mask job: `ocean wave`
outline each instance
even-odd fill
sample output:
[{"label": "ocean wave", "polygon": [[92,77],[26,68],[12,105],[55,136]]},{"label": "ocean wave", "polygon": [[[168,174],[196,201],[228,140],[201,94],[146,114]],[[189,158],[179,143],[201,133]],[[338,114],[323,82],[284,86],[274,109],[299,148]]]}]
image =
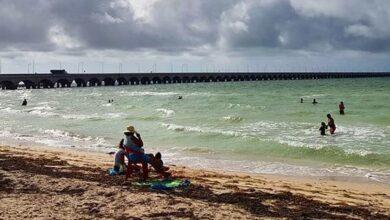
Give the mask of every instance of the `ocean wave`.
[{"label": "ocean wave", "polygon": [[32,110],[27,112],[30,114],[31,114],[42,117],[48,117],[59,116],[59,114],[47,111],[41,110]]},{"label": "ocean wave", "polygon": [[229,109],[238,108],[251,109],[255,108],[255,107],[248,104],[241,104],[233,103],[229,103],[228,106]]},{"label": "ocean wave", "polygon": [[122,118],[126,116],[126,114],[124,113],[107,113],[102,117],[107,118],[113,119],[118,118]]},{"label": "ocean wave", "polygon": [[85,136],[83,135],[73,133],[57,129],[40,129],[39,131],[45,138],[37,140],[35,140],[39,143],[43,143],[50,146],[56,145],[61,144],[59,145],[72,146],[76,145],[79,146],[88,146],[95,147],[106,146],[110,146],[105,140],[104,138],[100,137]]},{"label": "ocean wave", "polygon": [[245,172],[259,174],[278,174],[290,176],[303,176],[326,177],[353,177],[364,178],[384,183],[389,183],[390,179],[390,172],[387,170],[375,170],[364,168],[354,167],[342,165],[327,168],[327,167],[304,165],[292,164],[288,163],[257,161],[240,160],[207,158],[203,156],[195,155],[190,156],[186,155],[182,155],[178,156],[177,153],[172,156],[167,157],[167,162],[177,164],[199,168],[215,169],[227,171],[240,172]]},{"label": "ocean wave", "polygon": [[88,114],[90,115],[82,114],[69,114],[61,115],[61,117],[65,119],[82,120],[97,120],[112,119],[125,117],[127,115],[124,113],[111,113],[99,114],[96,113],[92,114]]},{"label": "ocean wave", "polygon": [[46,105],[42,105],[44,106],[38,106],[28,109],[27,109],[23,112],[27,112],[27,113],[43,117],[58,116],[60,115],[51,111],[55,109],[56,108]]},{"label": "ocean wave", "polygon": [[173,124],[161,123],[161,126],[167,128],[168,130],[181,131],[185,131],[198,132],[202,133],[203,131],[200,127],[184,126]]},{"label": "ocean wave", "polygon": [[215,93],[205,92],[192,92],[184,95],[189,96],[204,96],[208,97],[215,96],[217,95]]},{"label": "ocean wave", "polygon": [[46,106],[39,106],[35,107],[26,109],[19,110],[21,109],[16,109],[9,107],[5,107],[7,108],[0,109],[1,112],[3,112],[11,114],[23,114],[25,113],[34,115],[42,117],[60,116],[59,115],[59,114],[53,112],[50,110],[54,110],[54,107]]},{"label": "ocean wave", "polygon": [[309,95],[306,95],[302,96],[303,99],[308,98],[312,99],[313,98],[324,97],[329,95],[327,94],[313,94]]},{"label": "ocean wave", "polygon": [[1,112],[13,114],[19,113],[23,112],[20,110],[14,109],[10,107],[8,107],[0,109]]},{"label": "ocean wave", "polygon": [[99,137],[84,136],[82,135],[64,131],[57,129],[40,129],[36,132],[31,132],[23,133],[17,132],[10,130],[0,130],[0,136],[4,141],[11,140],[15,140],[19,142],[31,144],[35,143],[38,144],[43,144],[47,146],[54,147],[69,147],[92,148],[108,148],[112,146],[103,138]]},{"label": "ocean wave", "polygon": [[160,117],[153,115],[149,115],[147,116],[142,116],[137,118],[133,117],[128,117],[125,119],[131,120],[138,119],[146,121],[153,121],[159,119]]},{"label": "ocean wave", "polygon": [[186,132],[209,133],[207,134],[217,134],[233,136],[238,137],[245,137],[245,135],[240,132],[225,130],[220,129],[216,129],[194,126],[185,126],[173,124],[165,123],[161,123],[160,125],[165,128],[169,130],[171,130],[181,132],[185,131]]},{"label": "ocean wave", "polygon": [[239,122],[243,121],[243,118],[238,116],[225,116],[227,117],[223,117],[223,120],[230,122]]},{"label": "ocean wave", "polygon": [[[336,160],[341,163],[348,160],[350,164],[358,161],[362,164],[385,164],[390,165],[390,152],[376,152],[376,147],[371,148],[366,146],[376,145],[375,143],[383,143],[384,133],[379,129],[365,127],[361,128],[340,127],[338,136],[319,136],[318,127],[310,123],[286,122],[267,122],[263,121],[261,122],[253,123],[242,126],[238,126],[222,129],[194,126],[188,126],[165,123],[160,125],[168,130],[180,132],[193,132],[207,134],[228,136],[262,141],[263,142],[269,142],[271,146],[276,146],[275,148],[269,147],[269,149],[273,149],[270,153],[276,153],[276,156],[285,155],[290,155],[287,157],[292,157],[292,155],[302,156],[302,154],[307,154],[307,159],[319,157],[323,160],[335,161]],[[250,149],[249,152],[256,152],[261,151],[261,149]],[[355,144],[357,139],[360,144]],[[363,161],[367,159],[368,163]]]},{"label": "ocean wave", "polygon": [[162,92],[144,91],[135,91],[131,92],[125,91],[121,91],[119,94],[123,96],[170,96],[179,95],[179,93],[173,92]]},{"label": "ocean wave", "polygon": [[67,114],[61,115],[62,118],[67,119],[79,120],[96,119],[104,119],[99,116],[99,115],[95,113],[95,114],[86,115],[80,114]]},{"label": "ocean wave", "polygon": [[96,92],[93,92],[88,94],[85,96],[99,97],[100,97],[104,94]]},{"label": "ocean wave", "polygon": [[164,116],[168,118],[171,117],[175,114],[175,111],[173,110],[161,108],[157,109],[156,110],[156,111],[164,114]]}]

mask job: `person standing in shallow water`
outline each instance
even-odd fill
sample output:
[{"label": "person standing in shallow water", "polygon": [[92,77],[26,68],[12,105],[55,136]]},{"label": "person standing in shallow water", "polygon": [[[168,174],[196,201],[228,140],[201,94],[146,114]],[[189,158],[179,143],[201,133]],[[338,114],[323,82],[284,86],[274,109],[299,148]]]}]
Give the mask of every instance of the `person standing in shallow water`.
[{"label": "person standing in shallow water", "polygon": [[339,109],[340,115],[344,115],[345,113],[344,114],[345,107],[343,102],[341,101],[339,105]]},{"label": "person standing in shallow water", "polygon": [[304,103],[302,102],[304,101],[302,97],[300,100],[300,103]]},{"label": "person standing in shallow water", "polygon": [[322,121],[321,126],[319,129],[322,136],[323,134],[323,136],[327,134],[326,133],[327,126],[325,122],[323,122]]},{"label": "person standing in shallow water", "polygon": [[328,121],[328,125],[330,133],[330,134],[334,134],[335,130],[336,130],[336,126],[334,120],[331,115],[332,114],[327,114]]},{"label": "person standing in shallow water", "polygon": [[22,103],[22,106],[27,106],[27,100],[25,98]]}]

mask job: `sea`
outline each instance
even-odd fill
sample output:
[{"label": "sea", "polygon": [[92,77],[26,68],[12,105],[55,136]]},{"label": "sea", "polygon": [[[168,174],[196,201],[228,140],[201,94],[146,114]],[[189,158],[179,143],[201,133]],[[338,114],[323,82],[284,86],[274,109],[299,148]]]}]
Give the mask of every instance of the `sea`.
[{"label": "sea", "polygon": [[[274,174],[296,176],[305,176],[359,178],[386,183],[390,183],[390,78],[362,78],[358,79],[335,79],[268,81],[150,85],[47,89],[0,91],[0,145],[41,145],[56,148],[67,148],[108,153],[116,150],[115,146],[123,136],[123,132],[128,125],[133,125],[142,136],[146,152],[151,153],[162,152],[165,163],[181,165],[197,168],[260,174]],[[319,128],[322,121],[326,122],[327,113],[333,114],[337,128],[335,135],[320,136]],[[341,100],[346,105],[345,115],[339,115],[338,105]],[[28,102],[28,106],[20,106],[25,97]],[[317,100],[318,104],[312,105],[313,98]],[[304,102],[300,103],[302,97]]]}]

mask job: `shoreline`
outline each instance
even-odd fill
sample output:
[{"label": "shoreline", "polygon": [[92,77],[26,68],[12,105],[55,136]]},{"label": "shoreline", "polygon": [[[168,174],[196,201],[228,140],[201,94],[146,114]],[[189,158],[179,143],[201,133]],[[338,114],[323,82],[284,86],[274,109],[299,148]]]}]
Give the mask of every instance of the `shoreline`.
[{"label": "shoreline", "polygon": [[[187,167],[193,170],[206,170],[215,172],[256,176],[282,176],[286,178],[294,178],[320,180],[333,180],[345,182],[374,183],[378,183],[390,186],[390,182],[385,181],[390,178],[386,178],[381,180],[363,175],[358,175],[355,173],[342,173],[342,171],[336,171],[335,168],[342,168],[349,172],[347,169],[362,171],[366,172],[366,175],[377,172],[381,173],[382,171],[369,170],[369,168],[338,165],[334,167],[330,167],[321,165],[315,166],[309,166],[312,165],[318,165],[308,163],[298,164],[294,164],[275,162],[263,162],[270,164],[286,168],[308,169],[304,172],[299,173],[293,170],[292,171],[286,170],[272,172],[256,171],[253,172],[241,169],[234,169],[237,164],[248,163],[244,166],[248,166],[254,163],[257,165],[261,163],[261,161],[248,161],[232,160],[234,161],[218,158],[217,160],[221,163],[228,161],[228,164],[220,164],[212,163],[215,159],[209,158],[203,158],[200,162],[199,157],[191,155],[183,155],[179,154],[174,156],[173,158],[177,158],[178,156],[182,156],[186,158],[181,160],[164,157],[165,153],[163,149],[162,152],[164,161],[170,164]],[[59,147],[49,146],[45,144],[33,143],[25,141],[8,139],[9,140],[0,142],[0,146],[23,147],[27,147],[34,148],[39,150],[44,149],[49,151],[53,150],[64,151],[72,151],[93,153],[100,156],[104,156],[111,151],[117,151],[113,146],[112,150],[108,149],[103,149],[72,147]],[[309,174],[309,169],[316,172]],[[325,170],[328,170],[328,173],[321,173]],[[149,150],[159,151],[155,148]],[[186,162],[187,160],[191,160],[191,162]],[[333,171],[334,175],[331,174]]]},{"label": "shoreline", "polygon": [[[158,192],[147,189],[139,189],[132,185],[133,179],[124,182],[124,177],[118,176],[111,177],[106,174],[106,169],[112,166],[113,157],[103,153],[45,147],[7,146],[0,146],[0,181],[2,186],[0,190],[0,215],[7,219],[27,217],[56,218],[91,218],[91,216],[106,218],[118,218],[124,213],[130,213],[126,217],[151,218],[218,218],[278,218],[282,217],[293,218],[369,218],[384,219],[390,217],[390,185],[374,182],[363,182],[347,180],[303,177],[295,177],[279,175],[255,174],[197,169],[171,165],[174,176],[192,181],[190,187],[182,191]],[[76,217],[70,214],[59,209],[77,211]],[[141,204],[141,207],[122,204]],[[42,203],[40,207],[35,206],[38,200]],[[48,194],[52,199],[46,201]]]}]

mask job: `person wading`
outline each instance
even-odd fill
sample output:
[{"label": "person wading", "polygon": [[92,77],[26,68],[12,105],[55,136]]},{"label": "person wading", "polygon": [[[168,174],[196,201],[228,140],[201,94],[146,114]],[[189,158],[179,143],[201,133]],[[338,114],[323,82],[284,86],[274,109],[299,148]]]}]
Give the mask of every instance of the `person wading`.
[{"label": "person wading", "polygon": [[336,130],[336,126],[334,120],[331,115],[332,114],[327,114],[328,121],[328,125],[330,133],[330,134],[334,134],[335,130]]},{"label": "person wading", "polygon": [[344,115],[345,113],[344,114],[345,107],[343,102],[340,102],[339,107],[339,109],[340,115]]}]

